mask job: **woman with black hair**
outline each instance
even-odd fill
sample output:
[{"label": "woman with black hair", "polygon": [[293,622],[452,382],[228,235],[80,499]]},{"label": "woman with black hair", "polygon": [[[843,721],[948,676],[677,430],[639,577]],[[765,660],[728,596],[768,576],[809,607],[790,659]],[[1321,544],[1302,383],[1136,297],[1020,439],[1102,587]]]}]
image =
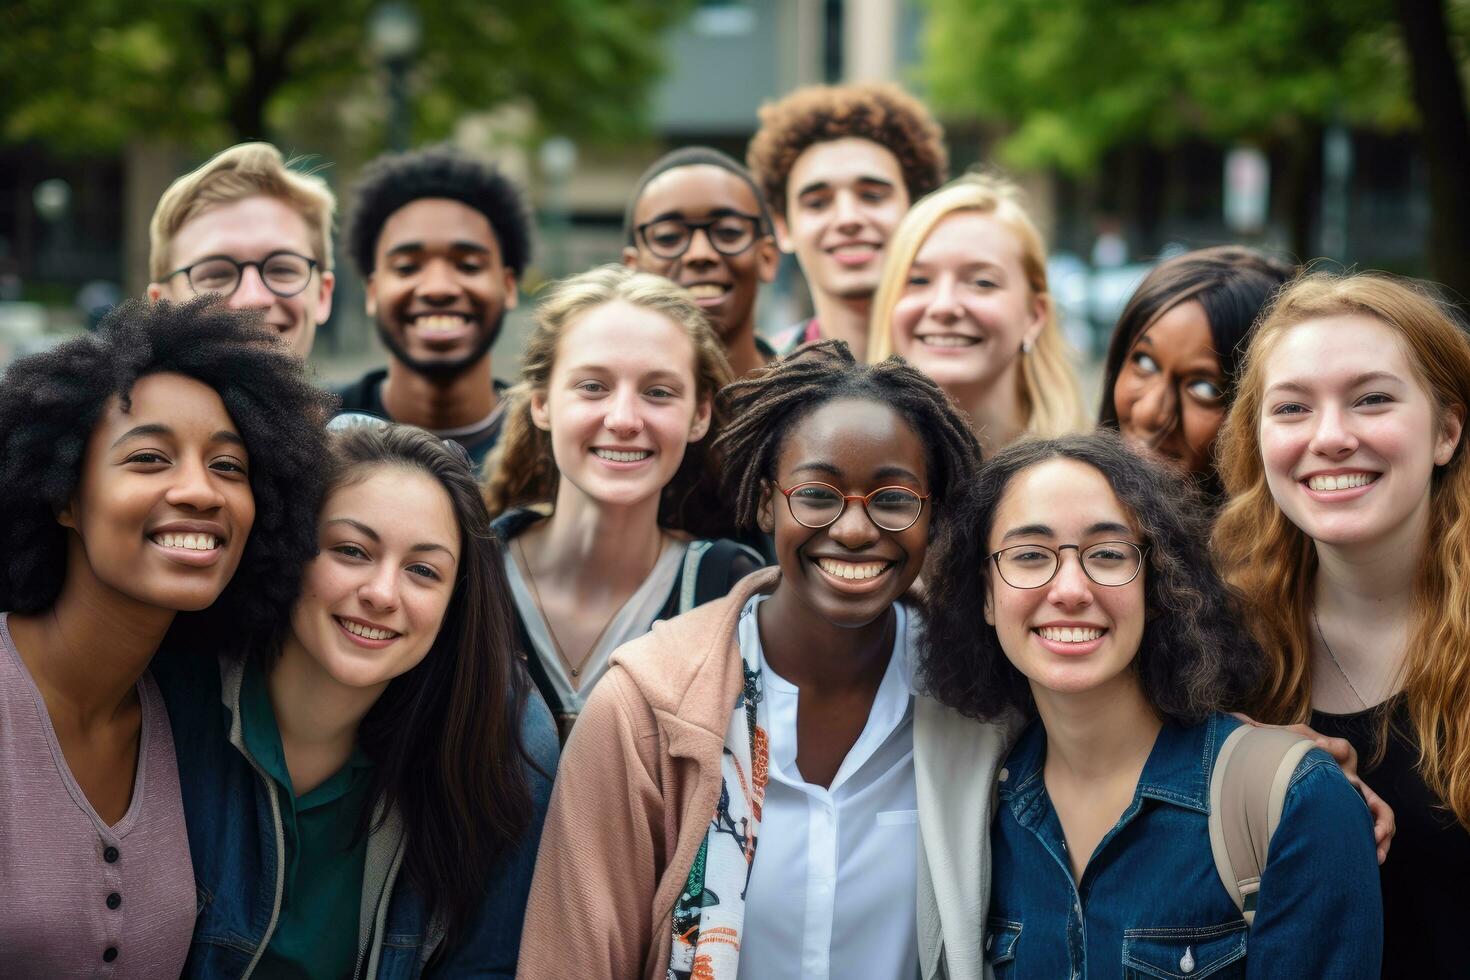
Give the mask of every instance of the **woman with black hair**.
[{"label": "woman with black hair", "polygon": [[1203,249],[1176,256],[1157,265],[1139,285],[1119,318],[1105,358],[1099,426],[1120,431],[1130,446],[1152,453],[1172,466],[1195,477],[1210,497],[1223,498],[1214,455],[1215,438],[1233,400],[1242,359],[1255,321],[1280,286],[1293,275],[1294,266],[1254,249],[1231,245]]},{"label": "woman with black hair", "polygon": [[939,546],[930,582],[932,613],[922,648],[922,679],[935,698],[969,716],[988,720],[1018,713],[1029,722],[998,775],[999,805],[990,826],[990,909],[968,928],[985,934],[986,963],[997,977],[1131,976],[1377,977],[1382,945],[1382,914],[1369,812],[1327,753],[1311,747],[1278,783],[1283,800],[1253,900],[1239,904],[1223,879],[1212,821],[1233,812],[1212,789],[1212,777],[1241,722],[1219,710],[1256,680],[1263,663],[1232,617],[1229,598],[1209,559],[1203,511],[1176,479],[1125,449],[1116,436],[1095,435],[1017,444],[992,460],[955,508],[959,532]]},{"label": "woman with black hair", "polygon": [[811,344],[720,393],[732,421],[717,445],[738,522],[773,535],[779,566],[745,578],[729,595],[667,622],[617,652],[572,733],[552,801],[527,915],[520,968],[522,977],[691,978],[901,977],[936,958],[937,911],[917,905],[930,820],[944,821],[929,761],[945,739],[967,751],[966,770],[992,771],[1001,753],[1000,733],[912,695],[908,661],[918,617],[904,597],[921,570],[930,543],[955,532],[950,504],[975,477],[980,452],[966,421],[934,382],[895,358],[870,366],[856,364],[844,342]]},{"label": "woman with black hair", "polygon": [[0,384],[0,590],[0,619],[0,943],[8,976],[176,976],[184,960],[197,905],[168,716],[148,666],[163,643],[203,642],[183,652],[202,661],[229,638],[250,634],[286,609],[300,579],[294,570],[314,552],[313,516],[327,405],[286,348],[250,319],[204,299],[185,304],[126,302],[89,334],[14,363]]},{"label": "woman with black hair", "polygon": [[179,742],[184,804],[202,907],[184,977],[308,977],[512,976],[521,920],[557,752],[555,728],[517,658],[501,555],[465,451],[420,429],[361,418],[363,423],[333,434],[327,492],[319,514],[319,551],[305,566],[298,600],[276,624],[279,638],[241,656],[160,658],[159,674]]}]

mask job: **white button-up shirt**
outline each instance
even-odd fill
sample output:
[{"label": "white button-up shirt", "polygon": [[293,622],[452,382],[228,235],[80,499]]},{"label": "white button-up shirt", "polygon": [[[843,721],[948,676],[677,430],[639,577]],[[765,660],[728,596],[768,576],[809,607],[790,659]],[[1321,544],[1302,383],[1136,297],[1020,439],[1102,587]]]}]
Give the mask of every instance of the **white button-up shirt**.
[{"label": "white button-up shirt", "polygon": [[[910,669],[910,615],[898,605],[895,647],[863,730],[828,788],[806,782],[796,767],[798,688],[773,672],[760,653],[763,696],[757,715],[769,738],[769,777],[747,896],[738,972],[743,980],[911,979],[918,974],[916,907],[917,859],[917,806],[913,762],[913,693]],[[740,620],[739,639],[743,651],[760,645],[756,616],[752,607]]]}]

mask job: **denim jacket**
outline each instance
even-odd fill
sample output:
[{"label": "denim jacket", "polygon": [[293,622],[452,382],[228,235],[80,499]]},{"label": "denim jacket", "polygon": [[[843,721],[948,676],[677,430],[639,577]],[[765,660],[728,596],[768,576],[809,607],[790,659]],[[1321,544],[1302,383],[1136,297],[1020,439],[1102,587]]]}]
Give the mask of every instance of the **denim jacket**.
[{"label": "denim jacket", "polygon": [[1318,749],[1308,753],[1293,775],[1263,873],[1254,922],[1249,930],[1218,877],[1208,833],[1209,783],[1221,742],[1241,722],[1216,714],[1200,724],[1186,727],[1165,723],[1144,766],[1131,803],[1094,851],[1079,882],[1074,880],[1061,824],[1044,786],[1045,732],[1039,721],[1030,724],[1000,770],[999,806],[991,830],[994,878],[985,954],[997,980],[1028,978],[1314,978],[1342,980],[1378,978],[1382,951],[1382,908],[1371,819],[1363,802],[1328,755]]},{"label": "denim jacket", "polygon": [[[285,839],[277,787],[247,752],[241,733],[239,698],[244,664],[238,660],[171,653],[156,658],[152,668],[167,703],[176,747],[184,806],[198,895],[198,915],[184,977],[215,980],[251,977],[267,945],[280,911]],[[522,922],[552,778],[529,770],[534,807],[531,828],[515,850],[503,857],[487,885],[480,915],[431,966],[428,962],[444,938],[442,926],[401,873],[405,847],[402,823],[394,812],[368,836],[360,913],[359,958],[353,976],[385,980],[410,980],[424,975],[514,977]],[[556,731],[544,703],[533,692],[524,711],[522,734],[528,754],[545,773],[554,775],[558,750]]]}]

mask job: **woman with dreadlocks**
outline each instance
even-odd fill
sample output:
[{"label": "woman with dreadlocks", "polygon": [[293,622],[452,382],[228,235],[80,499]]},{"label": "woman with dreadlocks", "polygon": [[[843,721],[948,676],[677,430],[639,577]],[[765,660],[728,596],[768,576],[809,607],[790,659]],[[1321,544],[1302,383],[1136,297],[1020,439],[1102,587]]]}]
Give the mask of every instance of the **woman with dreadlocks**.
[{"label": "woman with dreadlocks", "polygon": [[[732,421],[716,447],[727,461],[724,475],[740,525],[772,534],[779,567],[752,574],[726,596],[665,623],[615,653],[566,747],[543,838],[523,938],[519,975],[627,978],[862,976],[911,977],[938,934],[937,909],[918,907],[919,879],[930,877],[924,860],[978,860],[979,834],[967,834],[973,854],[956,858],[929,832],[964,808],[945,794],[969,783],[938,771],[962,763],[966,772],[992,771],[1003,750],[1001,729],[967,720],[912,692],[909,661],[920,619],[905,598],[933,541],[953,534],[947,506],[976,475],[980,451],[964,419],[935,383],[897,359],[860,366],[841,341],[810,345],[720,393]],[[570,945],[566,922],[577,923]]]}]

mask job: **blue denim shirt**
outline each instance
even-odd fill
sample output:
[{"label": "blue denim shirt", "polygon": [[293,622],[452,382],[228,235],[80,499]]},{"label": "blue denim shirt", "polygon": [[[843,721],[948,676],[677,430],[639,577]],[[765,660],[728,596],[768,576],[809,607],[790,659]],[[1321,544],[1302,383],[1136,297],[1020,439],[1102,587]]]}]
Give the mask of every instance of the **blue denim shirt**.
[{"label": "blue denim shirt", "polygon": [[1163,725],[1144,767],[1129,807],[1099,843],[1079,881],[1074,881],[1061,824],[1044,785],[1045,732],[1038,720],[1027,728],[1000,772],[999,804],[991,833],[994,878],[985,954],[998,980],[1077,978],[1304,978],[1342,980],[1378,978],[1382,950],[1382,910],[1371,818],[1362,800],[1327,754],[1315,748],[1303,759],[1290,782],[1280,823],[1271,841],[1253,925],[1249,930],[1218,877],[1208,833],[1209,783],[1221,742],[1241,722],[1216,714],[1198,726]]},{"label": "blue denim shirt", "polygon": [[[256,967],[276,917],[277,883],[284,841],[278,828],[279,805],[274,785],[245,753],[239,736],[239,670],[233,685],[225,682],[232,674],[215,656],[168,653],[155,658],[152,668],[168,707],[178,759],[180,781],[198,895],[198,911],[193,939],[183,976],[200,980],[232,980],[259,973]],[[374,958],[378,980],[412,980],[421,976],[513,978],[516,969],[521,929],[541,830],[550,797],[551,778],[529,769],[534,811],[530,830],[515,850],[505,856],[487,884],[480,915],[429,966],[424,963],[442,934],[426,903],[401,872],[401,847],[387,830],[370,835],[367,876],[389,890],[372,924],[369,948],[358,968],[363,975]],[[555,773],[558,750],[557,732],[543,701],[533,690],[523,715],[522,736],[531,759],[547,774]],[[391,868],[388,875],[374,873],[374,869]]]}]

